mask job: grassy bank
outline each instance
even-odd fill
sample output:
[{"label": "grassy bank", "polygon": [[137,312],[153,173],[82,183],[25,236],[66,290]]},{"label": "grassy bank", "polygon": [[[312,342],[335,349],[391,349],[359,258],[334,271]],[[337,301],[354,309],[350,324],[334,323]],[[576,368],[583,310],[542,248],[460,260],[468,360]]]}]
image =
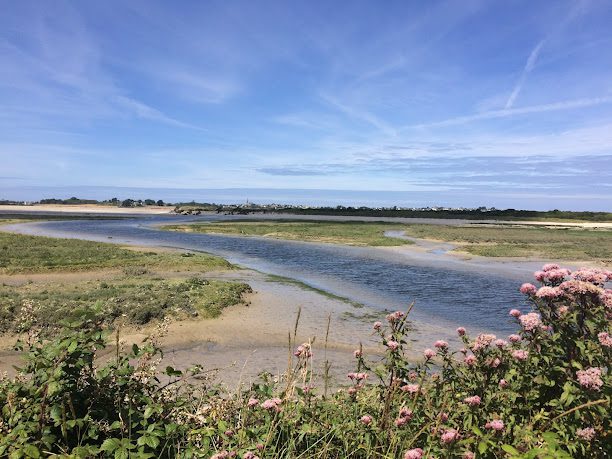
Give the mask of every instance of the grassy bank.
[{"label": "grassy bank", "polygon": [[225,307],[240,303],[244,294],[250,291],[250,287],[244,283],[210,280],[198,277],[166,280],[158,278],[140,277],[129,277],[101,281],[38,283],[29,283],[19,286],[0,286],[0,333],[11,333],[24,331],[34,327],[53,333],[64,320],[74,321],[84,317],[99,318],[109,324],[121,318],[128,324],[142,325],[154,320],[160,320],[166,317],[181,318],[208,318],[218,316]]},{"label": "grassy bank", "polygon": [[84,317],[100,319],[109,324],[120,318],[127,323],[139,325],[167,317],[216,317],[225,307],[242,302],[243,295],[251,290],[245,283],[204,278],[216,272],[235,269],[233,265],[221,258],[206,254],[182,253],[178,251],[159,251],[151,249],[132,249],[106,243],[23,235],[0,232],[0,333],[16,333],[35,327],[52,333],[63,320],[73,320]]},{"label": "grassy bank", "polygon": [[400,230],[410,237],[456,243],[459,251],[464,251],[474,255],[493,257],[531,257],[549,259],[612,262],[612,230],[554,227],[495,225],[465,225],[461,226],[451,225],[404,224],[377,222],[365,222],[291,221],[260,221],[220,222],[170,226],[164,228],[179,231],[266,237],[314,242],[324,242],[363,246],[395,246],[413,243],[410,241],[385,237],[384,232],[390,230]]},{"label": "grassy bank", "polygon": [[501,226],[497,227],[467,226],[421,225],[409,225],[404,228],[406,235],[418,238],[432,239],[460,244],[459,250],[476,255],[491,257],[532,257],[562,260],[576,260],[612,262],[612,230],[599,230],[556,228],[536,227],[511,227]]},{"label": "grassy bank", "polygon": [[77,271],[114,268],[129,269],[153,269],[169,270],[176,269],[203,272],[222,269],[231,269],[232,265],[224,259],[206,254],[164,253],[153,251],[136,251],[111,244],[71,239],[64,239],[23,235],[0,232],[0,274],[64,271]]},{"label": "grassy bank", "polygon": [[389,238],[384,236],[385,231],[396,229],[402,229],[403,225],[391,223],[377,222],[373,223],[367,222],[290,221],[283,220],[261,222],[257,221],[219,222],[200,224],[178,225],[165,226],[164,229],[177,231],[265,237],[312,242],[333,243],[362,246],[394,246],[411,244],[411,241]]}]

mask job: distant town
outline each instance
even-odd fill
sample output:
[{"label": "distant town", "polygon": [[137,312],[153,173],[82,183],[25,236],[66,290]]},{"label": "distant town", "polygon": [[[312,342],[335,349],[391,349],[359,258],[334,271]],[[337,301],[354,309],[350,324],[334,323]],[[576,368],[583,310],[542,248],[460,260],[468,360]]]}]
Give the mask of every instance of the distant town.
[{"label": "distant town", "polygon": [[10,206],[71,205],[87,205],[110,206],[128,209],[148,207],[169,207],[169,212],[182,215],[200,215],[206,213],[220,213],[230,215],[248,215],[280,213],[284,214],[333,216],[427,218],[482,220],[508,220],[512,219],[533,220],[539,219],[589,221],[612,221],[612,212],[595,212],[555,210],[543,211],[512,209],[501,209],[483,206],[471,208],[463,207],[430,206],[426,207],[411,207],[395,206],[387,207],[347,206],[339,205],[333,207],[270,203],[266,204],[257,204],[247,200],[243,203],[225,204],[198,202],[165,202],[160,199],[125,199],[113,198],[105,200],[85,199],[72,197],[67,199],[50,198],[33,201],[0,200],[0,205]]}]

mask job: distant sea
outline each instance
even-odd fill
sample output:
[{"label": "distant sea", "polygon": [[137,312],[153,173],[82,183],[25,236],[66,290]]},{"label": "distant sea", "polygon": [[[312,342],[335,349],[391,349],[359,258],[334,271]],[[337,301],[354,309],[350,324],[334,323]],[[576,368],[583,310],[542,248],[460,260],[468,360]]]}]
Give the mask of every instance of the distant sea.
[{"label": "distant sea", "polygon": [[259,204],[286,204],[334,207],[338,205],[348,206],[389,207],[430,207],[434,206],[457,207],[477,207],[484,206],[502,209],[510,208],[536,210],[550,210],[554,209],[567,210],[609,211],[612,207],[612,197],[597,201],[574,198],[556,199],[552,196],[516,196],[499,193],[476,193],[472,191],[388,191],[308,189],[242,188],[212,189],[188,188],[153,188],[89,186],[8,186],[0,182],[0,200],[33,201],[48,198],[66,199],[74,196],[83,199],[91,199],[104,200],[113,198],[124,199],[151,199],[174,203],[191,201],[224,204],[240,204],[248,202]]}]

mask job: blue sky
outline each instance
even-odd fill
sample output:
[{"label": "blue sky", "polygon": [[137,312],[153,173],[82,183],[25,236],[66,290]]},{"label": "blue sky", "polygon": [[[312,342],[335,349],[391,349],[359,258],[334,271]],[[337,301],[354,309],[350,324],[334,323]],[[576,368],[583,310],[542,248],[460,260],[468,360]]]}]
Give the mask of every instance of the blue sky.
[{"label": "blue sky", "polygon": [[326,1],[201,1],[161,2],[149,1],[6,2],[0,21],[0,192],[35,187],[90,187],[302,189],[344,190],[406,192],[413,204],[494,205],[522,208],[612,209],[612,2],[606,1]]}]

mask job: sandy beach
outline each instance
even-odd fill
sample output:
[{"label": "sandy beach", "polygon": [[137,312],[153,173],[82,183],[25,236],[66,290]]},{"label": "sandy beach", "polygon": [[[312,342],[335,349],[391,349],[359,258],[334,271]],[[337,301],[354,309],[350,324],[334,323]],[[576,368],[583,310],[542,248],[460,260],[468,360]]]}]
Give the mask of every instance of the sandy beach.
[{"label": "sandy beach", "polygon": [[0,213],[38,213],[42,214],[47,213],[88,214],[104,214],[117,215],[121,214],[140,215],[159,215],[172,213],[174,207],[168,206],[153,206],[126,208],[113,206],[109,206],[90,204],[70,205],[49,204],[38,204],[34,205],[0,205]]}]

